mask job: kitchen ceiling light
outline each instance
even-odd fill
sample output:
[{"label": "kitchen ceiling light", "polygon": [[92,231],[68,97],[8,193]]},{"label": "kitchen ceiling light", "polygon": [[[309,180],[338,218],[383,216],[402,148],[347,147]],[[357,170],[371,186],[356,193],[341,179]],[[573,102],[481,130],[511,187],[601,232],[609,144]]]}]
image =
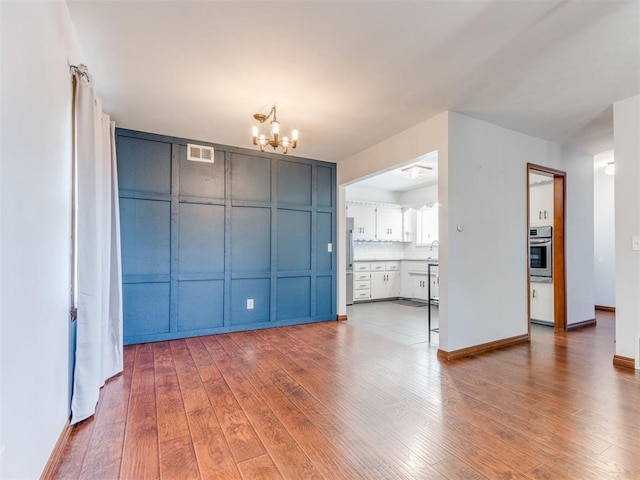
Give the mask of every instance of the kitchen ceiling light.
[{"label": "kitchen ceiling light", "polygon": [[412,180],[420,178],[427,174],[431,174],[433,169],[429,167],[421,165],[412,165],[414,166],[407,167],[400,170],[400,173],[407,178]]},{"label": "kitchen ceiling light", "polygon": [[270,123],[271,125],[271,138],[259,133],[259,129],[257,125],[253,126],[253,132],[252,139],[254,145],[258,145],[261,152],[265,151],[267,145],[271,146],[274,150],[281,146],[282,153],[286,154],[289,147],[296,148],[298,140],[298,131],[294,129],[291,134],[291,138],[286,136],[280,137],[280,124],[277,119],[276,106],[275,104],[271,109],[268,115],[257,113],[252,116],[260,123],[266,122],[269,118],[273,117]]},{"label": "kitchen ceiling light", "polygon": [[615,163],[613,162],[608,162],[604,170],[605,174],[611,176],[615,174]]}]

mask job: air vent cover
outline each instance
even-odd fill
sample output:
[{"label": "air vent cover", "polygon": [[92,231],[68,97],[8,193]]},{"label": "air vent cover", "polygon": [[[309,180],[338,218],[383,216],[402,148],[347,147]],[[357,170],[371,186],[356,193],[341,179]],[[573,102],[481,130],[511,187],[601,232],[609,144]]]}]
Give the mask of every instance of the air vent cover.
[{"label": "air vent cover", "polygon": [[214,148],[207,146],[191,144],[187,144],[187,160],[194,161],[209,163],[214,163]]}]

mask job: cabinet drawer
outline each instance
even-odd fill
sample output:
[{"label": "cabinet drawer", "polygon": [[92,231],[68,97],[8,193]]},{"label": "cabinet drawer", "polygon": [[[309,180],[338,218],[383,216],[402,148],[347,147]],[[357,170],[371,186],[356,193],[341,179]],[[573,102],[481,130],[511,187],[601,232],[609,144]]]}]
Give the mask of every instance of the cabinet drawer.
[{"label": "cabinet drawer", "polygon": [[399,270],[399,262],[387,262],[385,265],[386,271],[395,271]]},{"label": "cabinet drawer", "polygon": [[385,264],[383,263],[374,263],[372,264],[371,265],[371,271],[384,271],[385,269]]},{"label": "cabinet drawer", "polygon": [[354,263],[354,267],[353,267],[355,272],[369,272],[370,270],[370,264],[366,263]]},{"label": "cabinet drawer", "polygon": [[354,276],[354,280],[357,281],[366,280],[370,280],[370,273],[366,272],[367,273],[355,273]]},{"label": "cabinet drawer", "polygon": [[362,290],[364,289],[369,290],[370,288],[370,280],[362,280],[360,281],[355,281],[354,284],[354,290]]},{"label": "cabinet drawer", "polygon": [[356,290],[358,291],[354,291],[354,300],[363,299],[369,299],[370,297],[370,290]]}]

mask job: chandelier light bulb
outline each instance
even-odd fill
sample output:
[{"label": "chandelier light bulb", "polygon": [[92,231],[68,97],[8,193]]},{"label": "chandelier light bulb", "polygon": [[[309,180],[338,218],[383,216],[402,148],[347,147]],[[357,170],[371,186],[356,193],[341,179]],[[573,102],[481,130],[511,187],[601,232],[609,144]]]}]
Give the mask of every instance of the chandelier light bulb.
[{"label": "chandelier light bulb", "polygon": [[252,129],[252,140],[254,145],[258,145],[261,152],[265,151],[267,145],[271,146],[275,151],[279,146],[282,150],[282,153],[286,154],[289,147],[296,148],[298,139],[298,130],[293,130],[290,138],[287,136],[280,137],[280,123],[277,118],[276,106],[274,105],[268,115],[257,113],[253,115],[254,119],[261,124],[271,118],[271,125],[270,138],[264,135],[259,133],[259,125],[254,125]]}]

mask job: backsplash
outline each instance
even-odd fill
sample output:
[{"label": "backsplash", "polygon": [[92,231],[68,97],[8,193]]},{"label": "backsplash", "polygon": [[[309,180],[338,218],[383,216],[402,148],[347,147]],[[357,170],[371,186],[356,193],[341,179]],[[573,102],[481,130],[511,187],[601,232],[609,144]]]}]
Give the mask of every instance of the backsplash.
[{"label": "backsplash", "polygon": [[354,261],[371,260],[419,260],[438,259],[438,247],[434,245],[433,250],[430,246],[418,247],[413,243],[389,242],[354,242]]}]

